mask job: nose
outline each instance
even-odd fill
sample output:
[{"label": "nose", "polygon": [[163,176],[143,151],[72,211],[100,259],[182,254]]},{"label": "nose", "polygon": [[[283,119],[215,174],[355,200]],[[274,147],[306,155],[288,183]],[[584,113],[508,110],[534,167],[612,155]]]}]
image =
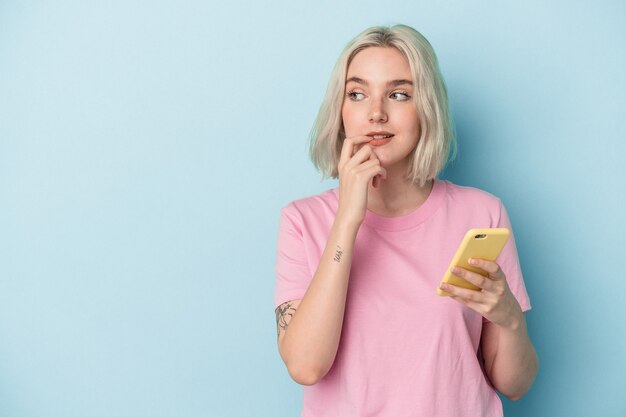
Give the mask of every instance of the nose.
[{"label": "nose", "polygon": [[384,105],[383,100],[372,100],[369,111],[369,121],[375,123],[382,123],[387,121],[387,114]]}]

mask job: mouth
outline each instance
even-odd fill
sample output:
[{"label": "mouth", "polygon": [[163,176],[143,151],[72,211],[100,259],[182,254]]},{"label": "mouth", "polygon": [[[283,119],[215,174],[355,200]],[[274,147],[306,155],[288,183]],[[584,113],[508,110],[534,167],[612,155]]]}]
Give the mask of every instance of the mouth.
[{"label": "mouth", "polygon": [[371,137],[375,140],[386,139],[390,138],[394,136],[392,133],[384,131],[381,131],[377,132],[370,132],[365,135]]},{"label": "mouth", "polygon": [[392,137],[395,135],[389,132],[383,131],[381,132],[370,132],[366,135],[372,138],[372,140],[368,142],[369,145],[376,146],[381,146],[386,144],[390,142]]}]

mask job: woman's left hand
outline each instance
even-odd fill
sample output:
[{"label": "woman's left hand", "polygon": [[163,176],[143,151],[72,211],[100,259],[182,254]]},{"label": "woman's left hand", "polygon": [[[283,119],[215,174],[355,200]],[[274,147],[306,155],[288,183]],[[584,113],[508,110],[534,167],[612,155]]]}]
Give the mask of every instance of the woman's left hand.
[{"label": "woman's left hand", "polygon": [[469,264],[488,272],[487,277],[460,267],[453,268],[452,273],[479,287],[481,290],[471,290],[445,283],[441,284],[441,289],[451,294],[453,299],[476,311],[491,322],[500,326],[508,328],[515,327],[523,314],[520,306],[510,290],[504,274],[498,264],[494,262],[480,259],[470,259]]}]

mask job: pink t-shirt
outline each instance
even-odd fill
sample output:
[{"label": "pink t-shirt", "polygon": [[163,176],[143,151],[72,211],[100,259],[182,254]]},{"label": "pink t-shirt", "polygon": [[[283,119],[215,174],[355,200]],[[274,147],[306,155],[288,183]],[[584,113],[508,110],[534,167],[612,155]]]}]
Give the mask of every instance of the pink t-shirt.
[{"label": "pink t-shirt", "polygon": [[[500,200],[489,193],[474,188],[458,186],[447,181],[436,180],[428,199],[415,211],[399,217],[384,217],[368,210],[355,242],[342,334],[335,362],[326,376],[317,385],[303,386],[303,417],[425,416],[430,417],[503,416],[501,401],[485,376],[477,355],[483,322],[481,315],[448,297],[437,296],[436,289],[464,235],[471,228],[506,227],[512,231],[508,216]],[[303,298],[319,263],[338,207],[338,188],[295,201],[282,208],[277,246],[275,308],[284,302]],[[531,308],[523,280],[513,235],[497,260],[507,278],[508,285],[524,312]]]}]

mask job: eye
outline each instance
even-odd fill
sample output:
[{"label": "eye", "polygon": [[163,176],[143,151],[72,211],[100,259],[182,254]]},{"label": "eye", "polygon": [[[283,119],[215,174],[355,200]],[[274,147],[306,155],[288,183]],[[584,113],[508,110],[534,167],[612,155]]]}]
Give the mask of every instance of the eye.
[{"label": "eye", "polygon": [[407,92],[401,91],[395,91],[397,92],[393,92],[391,95],[392,98],[398,101],[406,101],[410,99],[411,98]]},{"label": "eye", "polygon": [[360,101],[364,99],[365,98],[365,94],[363,93],[352,91],[351,91],[346,94],[346,95],[350,100],[355,101]]}]

